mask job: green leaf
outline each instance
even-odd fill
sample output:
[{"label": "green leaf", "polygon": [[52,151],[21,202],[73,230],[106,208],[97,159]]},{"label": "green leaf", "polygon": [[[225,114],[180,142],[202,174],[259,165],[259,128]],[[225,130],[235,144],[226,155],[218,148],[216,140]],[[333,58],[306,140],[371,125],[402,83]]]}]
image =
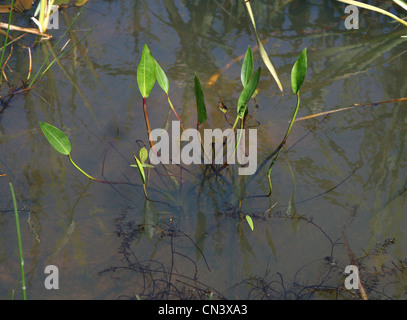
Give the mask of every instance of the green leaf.
[{"label": "green leaf", "polygon": [[136,165],[130,165],[133,167],[137,167],[139,171],[140,175],[141,176],[143,185],[145,185],[145,175],[144,171],[143,166],[140,161],[139,161],[135,155],[134,156],[134,157],[136,161]]},{"label": "green leaf", "polygon": [[253,67],[254,69],[253,62],[253,57],[252,52],[250,46],[249,46],[246,53],[242,66],[241,71],[241,80],[244,87],[248,84],[252,76],[253,72]]},{"label": "green leaf", "polygon": [[244,216],[246,217],[246,220],[250,227],[252,231],[254,230],[254,226],[252,218],[248,215]]},{"label": "green leaf", "polygon": [[147,98],[149,95],[155,83],[156,79],[156,65],[155,60],[151,54],[151,53],[146,43],[143,48],[141,59],[137,69],[137,80],[140,92],[143,98]]},{"label": "green leaf", "polygon": [[165,93],[168,94],[169,90],[169,82],[167,77],[165,73],[161,67],[155,59],[154,62],[155,60],[156,74],[157,81],[160,86]]},{"label": "green leaf", "polygon": [[307,49],[305,48],[300,55],[294,65],[291,72],[291,79],[292,89],[295,94],[299,94],[298,93],[302,85],[306,75],[307,69]]},{"label": "green leaf", "polygon": [[67,136],[59,129],[49,124],[42,122],[40,122],[41,129],[48,141],[54,149],[64,155],[69,155],[71,151],[71,145],[69,140]]},{"label": "green leaf", "polygon": [[195,73],[194,86],[194,91],[196,99],[197,110],[198,114],[198,122],[201,124],[205,122],[207,118],[206,107],[205,108],[204,96],[200,83],[200,82],[196,74]]},{"label": "green leaf", "polygon": [[142,147],[139,152],[140,161],[143,165],[144,164],[148,157],[148,152],[146,148],[144,147]]},{"label": "green leaf", "polygon": [[250,81],[244,88],[239,98],[238,103],[238,115],[241,119],[244,116],[247,108],[247,105],[257,88],[259,82],[261,70],[261,68],[258,68],[258,69],[251,80]]}]

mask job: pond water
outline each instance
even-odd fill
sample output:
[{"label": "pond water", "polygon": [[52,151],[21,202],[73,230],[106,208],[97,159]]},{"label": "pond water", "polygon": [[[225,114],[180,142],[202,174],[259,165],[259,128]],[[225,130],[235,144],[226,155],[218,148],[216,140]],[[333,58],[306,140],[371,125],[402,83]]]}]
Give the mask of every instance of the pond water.
[{"label": "pond water", "polygon": [[[216,299],[361,299],[360,290],[345,288],[346,265],[358,265],[362,285],[370,299],[405,299],[407,280],[406,176],[407,110],[405,101],[378,102],[407,98],[405,29],[387,17],[365,10],[359,10],[359,29],[345,29],[345,4],[335,1],[253,1],[252,6],[259,35],[283,85],[282,93],[262,62],[248,14],[242,1],[156,1],[90,1],[57,49],[69,38],[72,45],[94,26],[94,30],[72,50],[63,56],[29,91],[15,95],[5,104],[10,90],[3,78],[0,120],[0,217],[0,295],[1,299],[22,299],[17,238],[9,182],[13,183],[18,202],[28,299],[207,299],[212,295]],[[141,146],[148,145],[142,98],[137,85],[137,68],[145,42],[169,78],[169,96],[186,129],[196,127],[194,75],[200,78],[209,118],[202,128],[231,128],[218,106],[220,100],[228,107],[227,118],[233,123],[236,103],[241,91],[240,70],[243,56],[250,45],[253,50],[255,68],[263,66],[256,103],[250,102],[248,124],[257,130],[258,142],[257,155],[259,171],[254,176],[238,176],[237,166],[231,166],[216,177],[208,165],[160,166],[149,170],[147,190],[153,202],[145,200],[139,172],[131,165]],[[296,96],[291,92],[290,71],[299,54],[307,46],[308,72],[301,93],[301,106],[297,118],[351,106],[351,109],[296,122],[280,158],[272,170],[273,193],[268,197],[267,165],[260,165],[282,141],[296,103]],[[51,148],[39,128],[40,120],[62,129],[71,139],[73,160],[92,176],[118,184],[90,182],[71,165],[68,159]],[[55,39],[32,46],[33,74],[81,9],[72,6],[59,11],[59,28],[49,30]],[[158,128],[175,119],[164,94],[156,83],[147,102],[151,128]],[[27,78],[29,57],[26,49],[15,45],[5,73],[15,89]],[[44,271],[49,264],[58,267],[59,290],[48,290],[44,284],[48,275]],[[28,26],[29,21],[22,15],[13,17],[13,25]],[[243,217],[247,214],[253,218],[253,232]],[[27,35],[22,41],[27,45],[35,40]],[[391,6],[385,9],[403,15]]]}]

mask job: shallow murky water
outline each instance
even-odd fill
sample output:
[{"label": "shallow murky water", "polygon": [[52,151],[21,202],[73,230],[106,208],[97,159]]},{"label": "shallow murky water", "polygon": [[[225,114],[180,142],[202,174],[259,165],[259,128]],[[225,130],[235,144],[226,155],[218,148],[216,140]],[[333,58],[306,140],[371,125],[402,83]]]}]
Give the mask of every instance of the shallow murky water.
[{"label": "shallow murky water", "polygon": [[[74,43],[95,25],[89,36],[68,53],[29,92],[14,95],[8,104],[0,106],[0,176],[0,215],[0,297],[21,299],[19,260],[9,181],[13,183],[18,199],[28,299],[167,299],[190,298],[207,299],[211,292],[215,298],[240,299],[359,299],[360,291],[345,289],[346,265],[356,264],[369,298],[405,299],[407,252],[405,209],[406,205],[406,101],[380,102],[407,97],[404,29],[389,19],[365,10],[360,10],[360,29],[348,30],[344,27],[345,5],[335,1],[255,1],[252,5],[260,36],[285,88],[282,94],[261,61],[246,9],[240,1],[116,1],[90,1],[67,36]],[[133,157],[147,140],[142,100],[136,81],[136,71],[145,42],[169,78],[171,99],[186,128],[196,128],[196,108],[193,87],[196,72],[204,91],[209,120],[201,128],[229,128],[228,123],[218,108],[219,100],[228,106],[228,119],[233,122],[236,102],[241,91],[240,72],[242,58],[249,44],[253,48],[255,65],[263,67],[256,103],[249,106],[252,117],[248,121],[258,132],[258,175],[244,177],[237,174],[237,166],[224,170],[221,177],[212,176],[210,166],[199,165],[159,167],[148,172],[149,197],[162,202],[146,202]],[[259,167],[281,142],[296,102],[290,86],[290,71],[297,57],[305,46],[308,50],[308,72],[301,94],[299,117],[352,106],[353,108],[295,123],[282,157],[272,169],[273,193],[268,197],[267,165]],[[72,157],[85,171],[98,178],[121,183],[109,184],[90,182],[71,165],[66,157],[56,153],[46,141],[39,127],[40,120],[55,125],[68,134],[72,144]],[[48,31],[55,39],[33,47],[34,70],[65,31],[80,9],[71,7],[59,12],[59,29]],[[165,96],[156,84],[148,100],[151,128],[161,128],[168,118],[174,120]],[[11,84],[17,88],[27,76],[29,58],[26,50],[15,46],[6,73]],[[57,265],[59,273],[59,290],[47,290],[44,285],[46,265]],[[254,231],[250,229],[244,218],[245,213],[253,217]],[[27,26],[27,20],[18,15],[12,23]],[[9,92],[3,81],[2,93],[3,103]]]}]

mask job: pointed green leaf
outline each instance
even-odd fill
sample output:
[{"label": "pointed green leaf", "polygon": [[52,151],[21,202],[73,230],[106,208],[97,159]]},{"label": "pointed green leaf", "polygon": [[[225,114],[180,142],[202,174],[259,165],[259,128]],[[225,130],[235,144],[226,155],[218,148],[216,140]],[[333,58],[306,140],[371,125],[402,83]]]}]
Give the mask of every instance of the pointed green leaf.
[{"label": "pointed green leaf", "polygon": [[167,77],[165,73],[161,67],[155,59],[156,74],[156,78],[158,83],[162,89],[167,95],[169,91],[169,82]]},{"label": "pointed green leaf", "polygon": [[144,164],[148,157],[148,152],[146,148],[144,147],[142,147],[139,152],[140,161],[143,165]]},{"label": "pointed green leaf", "polygon": [[154,59],[146,43],[143,48],[142,55],[137,70],[137,80],[140,92],[143,98],[147,98],[149,95],[155,83],[156,79],[156,64]]},{"label": "pointed green leaf", "polygon": [[69,140],[67,136],[59,129],[49,124],[42,122],[40,122],[40,124],[42,131],[50,144],[54,147],[54,149],[62,154],[67,155],[69,155],[71,151],[71,145]]},{"label": "pointed green leaf", "polygon": [[294,65],[291,72],[291,77],[292,89],[295,94],[299,94],[298,93],[302,85],[306,75],[307,69],[307,52],[306,48],[305,48],[300,55]]},{"label": "pointed green leaf", "polygon": [[238,116],[242,119],[247,109],[247,105],[257,88],[259,82],[261,70],[261,68],[258,68],[258,69],[251,80],[250,81],[244,88],[239,98],[238,103]]},{"label": "pointed green leaf", "polygon": [[246,217],[246,220],[250,227],[252,231],[254,230],[254,226],[252,218],[248,215],[244,216]]},{"label": "pointed green leaf", "polygon": [[139,171],[140,175],[141,176],[143,185],[145,185],[145,175],[143,167],[141,163],[134,154],[134,157],[136,161],[136,165],[130,165],[133,167],[137,167]]},{"label": "pointed green leaf", "polygon": [[252,52],[250,46],[249,46],[246,53],[242,66],[241,71],[241,80],[244,87],[248,84],[252,76],[253,72],[254,65],[253,64],[253,57]]},{"label": "pointed green leaf", "polygon": [[205,108],[204,96],[200,83],[200,82],[196,74],[195,73],[194,86],[194,91],[196,99],[197,110],[198,116],[198,122],[201,124],[205,122],[207,118],[206,107]]}]

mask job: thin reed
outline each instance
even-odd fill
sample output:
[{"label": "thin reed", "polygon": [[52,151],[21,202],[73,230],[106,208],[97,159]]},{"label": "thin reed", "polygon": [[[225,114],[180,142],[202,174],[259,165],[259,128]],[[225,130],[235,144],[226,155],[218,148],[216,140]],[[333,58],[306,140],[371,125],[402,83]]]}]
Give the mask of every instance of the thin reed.
[{"label": "thin reed", "polygon": [[12,183],[11,182],[9,183],[12,196],[14,211],[15,216],[16,224],[17,235],[19,252],[20,262],[21,276],[22,288],[23,300],[26,300],[26,287],[25,282],[24,263],[23,254],[21,238],[20,228],[19,223],[19,219],[17,206],[16,199]]}]

